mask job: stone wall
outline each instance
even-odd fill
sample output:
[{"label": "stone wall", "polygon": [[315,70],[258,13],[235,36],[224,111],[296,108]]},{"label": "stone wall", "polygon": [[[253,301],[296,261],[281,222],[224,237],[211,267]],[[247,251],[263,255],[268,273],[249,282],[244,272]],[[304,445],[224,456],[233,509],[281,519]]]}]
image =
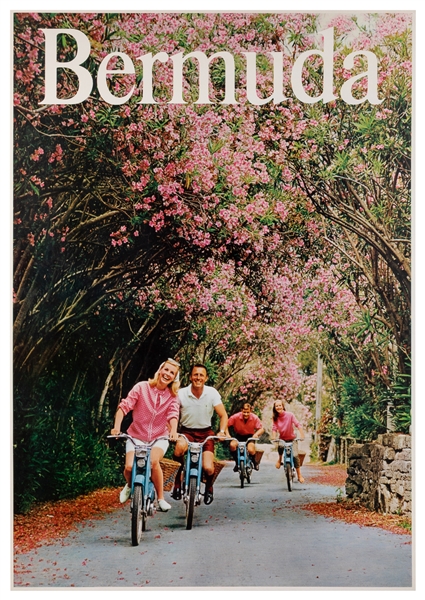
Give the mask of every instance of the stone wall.
[{"label": "stone wall", "polygon": [[353,444],[348,451],[348,475],[345,486],[347,497],[355,499],[362,505],[381,513],[397,513],[411,516],[412,512],[411,453],[411,437],[408,435],[388,433],[379,435],[377,441],[363,444]]}]

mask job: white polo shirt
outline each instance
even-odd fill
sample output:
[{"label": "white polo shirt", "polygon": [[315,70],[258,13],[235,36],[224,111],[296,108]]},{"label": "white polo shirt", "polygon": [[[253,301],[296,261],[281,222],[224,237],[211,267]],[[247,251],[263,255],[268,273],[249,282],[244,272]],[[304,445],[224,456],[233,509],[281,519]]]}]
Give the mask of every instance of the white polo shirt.
[{"label": "white polo shirt", "polygon": [[178,396],[180,404],[180,424],[185,427],[192,429],[203,429],[211,427],[211,421],[214,411],[214,407],[222,403],[221,397],[219,393],[215,388],[205,385],[201,396],[198,400],[191,390],[191,385],[178,390]]}]

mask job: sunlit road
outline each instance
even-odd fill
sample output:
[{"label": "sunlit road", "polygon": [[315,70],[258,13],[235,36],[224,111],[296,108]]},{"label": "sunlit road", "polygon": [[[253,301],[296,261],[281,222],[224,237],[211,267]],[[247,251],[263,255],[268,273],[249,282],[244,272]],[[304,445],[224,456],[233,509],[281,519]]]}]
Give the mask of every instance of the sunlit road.
[{"label": "sunlit road", "polygon": [[66,587],[93,588],[111,587],[186,588],[218,587],[223,588],[287,587],[296,588],[316,587],[335,588],[410,588],[412,584],[412,547],[407,536],[396,535],[376,528],[361,527],[331,520],[303,510],[302,505],[310,502],[335,500],[337,488],[309,483],[309,467],[302,467],[306,482],[302,485],[296,482],[291,493],[286,490],[283,471],[277,471],[272,463],[263,461],[259,472],[253,472],[252,483],[242,489],[230,463],[220,473],[215,486],[215,501],[209,506],[202,505],[196,508],[193,529],[186,531],[184,503],[170,500],[172,511],[158,514],[148,520],[148,529],[138,547],[131,547],[129,503],[104,519],[84,522],[79,529],[64,540],[17,557],[14,588]]}]

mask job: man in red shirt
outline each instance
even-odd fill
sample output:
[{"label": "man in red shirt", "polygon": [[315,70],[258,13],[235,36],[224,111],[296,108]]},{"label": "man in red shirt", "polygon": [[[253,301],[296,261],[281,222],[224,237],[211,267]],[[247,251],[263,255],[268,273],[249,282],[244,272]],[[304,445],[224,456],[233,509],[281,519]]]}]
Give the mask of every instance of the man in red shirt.
[{"label": "man in red shirt", "polygon": [[[241,412],[236,413],[231,416],[228,421],[228,426],[233,428],[235,438],[240,441],[245,441],[251,437],[259,438],[264,432],[263,426],[258,416],[253,413],[250,403],[245,403]],[[255,470],[259,471],[259,467],[255,460],[255,443],[251,441],[248,445],[247,449]],[[237,460],[237,442],[233,439],[230,443],[230,449],[232,456],[235,461],[234,471],[238,471]]]}]

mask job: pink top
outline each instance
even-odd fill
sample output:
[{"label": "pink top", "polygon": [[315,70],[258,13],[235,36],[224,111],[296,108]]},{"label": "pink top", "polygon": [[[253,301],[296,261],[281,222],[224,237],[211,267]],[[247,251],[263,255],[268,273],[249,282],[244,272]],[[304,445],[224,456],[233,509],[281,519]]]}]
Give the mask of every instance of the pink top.
[{"label": "pink top", "polygon": [[126,414],[133,409],[133,421],[128,429],[128,434],[144,442],[150,442],[159,437],[168,435],[167,423],[173,418],[179,419],[179,402],[177,396],[173,396],[169,388],[163,390],[159,390],[155,387],[151,387],[147,381],[143,381],[136,384],[129,393],[127,397],[121,401],[118,407]]},{"label": "pink top", "polygon": [[231,416],[228,421],[228,427],[232,426],[236,434],[243,435],[252,435],[256,431],[262,428],[262,424],[260,420],[256,414],[250,413],[249,417],[247,421],[244,420],[242,412],[238,412]]},{"label": "pink top", "polygon": [[277,421],[273,421],[272,431],[278,431],[280,439],[287,441],[295,440],[296,436],[294,430],[294,426],[298,428],[300,427],[300,424],[292,413],[285,411],[279,415]]}]

